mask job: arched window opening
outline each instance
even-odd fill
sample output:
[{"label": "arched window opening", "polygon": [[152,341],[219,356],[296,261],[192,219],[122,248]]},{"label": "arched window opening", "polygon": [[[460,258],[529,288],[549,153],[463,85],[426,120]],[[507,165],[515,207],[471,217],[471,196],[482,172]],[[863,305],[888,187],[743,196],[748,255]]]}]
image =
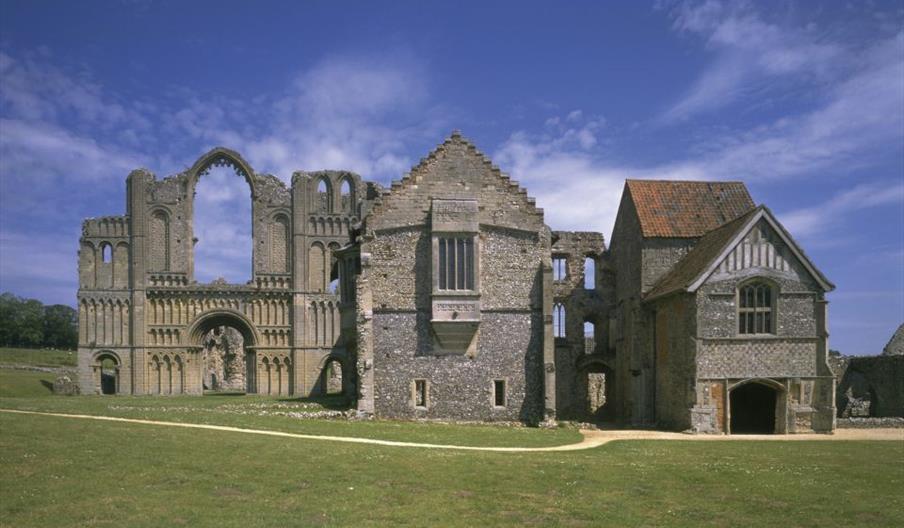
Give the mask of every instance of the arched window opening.
[{"label": "arched window opening", "polygon": [[318,181],[317,188],[315,208],[321,212],[331,212],[331,191],[329,182],[324,178],[322,178]]},{"label": "arched window opening", "polygon": [[774,310],[774,294],[772,286],[766,282],[756,281],[742,286],[738,291],[738,334],[774,334],[775,319]]},{"label": "arched window opening", "polygon": [[594,258],[590,257],[586,257],[584,263],[584,288],[588,290],[593,290],[596,286],[596,262]]},{"label": "arched window opening", "polygon": [[105,264],[111,263],[112,259],[112,246],[106,242],[101,245],[102,257],[102,262]]},{"label": "arched window opening", "polygon": [[228,283],[244,283],[252,276],[252,244],[251,217],[252,213],[251,192],[248,184],[235,167],[225,165],[211,167],[201,175],[195,189],[193,229],[196,241],[194,249],[195,279],[199,282],[205,283],[224,278]]},{"label": "arched window opening", "polygon": [[585,353],[590,354],[594,353],[595,347],[595,324],[591,321],[584,321],[584,328]]},{"label": "arched window opening", "polygon": [[554,337],[561,338],[566,337],[566,319],[565,308],[563,304],[555,304],[553,310],[553,317]]},{"label": "arched window opening", "polygon": [[348,178],[344,178],[340,188],[341,207],[343,212],[352,212],[354,205],[354,198],[351,184]]}]

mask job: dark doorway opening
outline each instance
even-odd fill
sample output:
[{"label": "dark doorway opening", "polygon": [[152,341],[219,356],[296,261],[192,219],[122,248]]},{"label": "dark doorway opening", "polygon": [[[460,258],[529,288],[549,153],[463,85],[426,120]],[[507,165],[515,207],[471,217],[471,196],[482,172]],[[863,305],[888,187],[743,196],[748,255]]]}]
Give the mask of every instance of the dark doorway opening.
[{"label": "dark doorway opening", "polygon": [[773,434],[775,430],[777,391],[761,383],[749,383],[732,390],[730,396],[731,434]]},{"label": "dark doorway opening", "polygon": [[115,360],[109,357],[102,357],[100,360],[100,378],[101,394],[108,395],[116,394],[117,390],[117,364]]},{"label": "dark doorway opening", "polygon": [[101,376],[101,388],[102,394],[109,395],[116,393],[116,378],[115,374],[111,374],[103,373]]}]

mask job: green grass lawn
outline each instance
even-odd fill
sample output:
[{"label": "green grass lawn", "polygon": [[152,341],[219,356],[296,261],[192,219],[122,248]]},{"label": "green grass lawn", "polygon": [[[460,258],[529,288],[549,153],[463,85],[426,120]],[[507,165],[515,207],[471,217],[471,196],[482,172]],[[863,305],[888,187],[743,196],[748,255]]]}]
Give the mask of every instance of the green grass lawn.
[{"label": "green grass lawn", "polygon": [[[904,442],[758,442],[621,441],[580,452],[506,454],[357,445],[220,432],[0,413],[0,527],[48,526],[398,526],[896,526],[904,516]],[[577,431],[385,421],[353,421],[297,418],[291,414],[345,407],[340,398],[299,399],[246,396],[154,397],[106,396],[54,397],[46,386],[55,375],[0,368],[0,408],[102,415],[224,425],[294,432],[461,445],[530,446],[566,444],[580,440]]]},{"label": "green grass lawn", "polygon": [[12,364],[57,367],[73,367],[77,365],[77,355],[76,351],[70,351],[50,349],[33,349],[0,347],[0,364]]},{"label": "green grass lawn", "polygon": [[25,371],[0,368],[0,400],[11,397],[30,397],[28,398],[52,396],[52,384],[57,374],[44,372]]},{"label": "green grass lawn", "polygon": [[326,397],[317,399],[259,396],[210,395],[200,396],[54,396],[41,380],[52,382],[54,375],[6,369],[0,369],[0,408],[81,414],[88,414],[180,422],[198,423],[273,430],[297,433],[342,436],[354,436],[398,441],[481,446],[545,446],[570,444],[581,440],[579,432],[572,429],[547,429],[478,425],[457,425],[437,423],[415,423],[389,420],[355,421],[332,419],[301,418],[297,414],[329,410],[345,410],[349,404],[340,397]]},{"label": "green grass lawn", "polygon": [[219,526],[499,526],[896,526],[903,515],[904,445],[894,442],[758,442],[622,441],[581,452],[510,454],[384,447],[261,437],[222,432],[108,423],[0,413],[0,523],[4,526]]}]

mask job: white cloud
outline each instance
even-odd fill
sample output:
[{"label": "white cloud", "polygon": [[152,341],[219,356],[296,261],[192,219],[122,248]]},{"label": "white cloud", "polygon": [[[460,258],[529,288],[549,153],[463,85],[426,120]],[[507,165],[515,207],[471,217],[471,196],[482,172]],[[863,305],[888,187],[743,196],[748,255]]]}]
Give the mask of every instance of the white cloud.
[{"label": "white cloud", "polygon": [[782,79],[796,82],[824,80],[834,75],[836,70],[847,62],[848,58],[843,46],[827,41],[812,26],[798,27],[784,27],[768,22],[748,4],[741,2],[719,2],[708,0],[704,2],[683,2],[673,12],[675,30],[703,37],[714,58],[691,88],[661,116],[664,122],[684,121],[694,115],[715,110],[751,94],[769,90],[771,82]]},{"label": "white cloud", "polygon": [[626,178],[695,179],[701,179],[707,175],[693,166],[681,164],[665,165],[651,169],[607,164],[599,159],[596,147],[604,127],[604,119],[584,120],[573,111],[566,120],[573,126],[565,126],[559,118],[547,119],[544,133],[534,134],[523,131],[514,132],[493,155],[494,160],[524,186],[544,210],[546,221],[553,229],[597,231],[609,235],[613,226],[622,189]]},{"label": "white cloud", "polygon": [[[144,165],[162,177],[189,167],[197,156],[218,144],[237,150],[260,172],[270,172],[288,181],[293,171],[337,168],[354,170],[371,179],[396,179],[413,164],[407,153],[411,143],[434,142],[448,126],[443,107],[430,105],[425,73],[417,62],[401,57],[332,57],[297,75],[291,83],[247,100],[225,97],[216,93],[197,93],[186,87],[172,87],[152,102],[133,99],[110,91],[86,72],[60,66],[49,53],[27,53],[14,56],[0,51],[0,215],[6,231],[0,242],[0,254],[25,256],[0,262],[0,273],[5,287],[44,297],[58,294],[60,289],[43,278],[59,276],[71,293],[75,291],[75,254],[57,253],[50,244],[45,251],[18,252],[22,240],[42,238],[52,218],[53,224],[76,227],[64,247],[75,247],[82,215],[123,214],[124,179],[131,170]],[[237,281],[247,280],[252,247],[246,242],[250,228],[250,206],[240,177],[225,185],[201,186],[198,205],[213,204],[212,222],[199,224],[198,259],[212,263],[198,275],[202,281],[221,275]],[[236,216],[248,218],[247,226],[233,226]]]},{"label": "white cloud", "polygon": [[92,138],[80,136],[67,129],[52,124],[0,118],[0,171],[4,180],[22,178],[33,182],[35,178],[67,177],[89,182],[107,179],[112,175],[123,177],[132,169],[140,166],[140,158],[133,154],[124,152],[112,145],[102,145]]},{"label": "white cloud", "polygon": [[[826,89],[822,104],[807,112],[784,117],[740,131],[702,137],[693,155],[645,167],[637,164],[617,165],[603,161],[597,148],[604,121],[575,122],[580,117],[547,119],[543,134],[533,134],[523,131],[514,132],[495,153],[498,163],[523,182],[545,210],[548,222],[556,229],[591,229],[610,234],[623,182],[626,178],[765,181],[791,178],[824,177],[823,171],[835,172],[868,166],[878,157],[901,151],[904,133],[904,32],[867,47],[858,56],[859,67]],[[794,232],[811,233],[824,204],[810,210],[802,210],[788,217]],[[830,204],[840,216],[855,209]],[[858,208],[880,204],[865,198],[857,203]],[[853,190],[867,194],[873,190],[869,185]],[[579,202],[575,196],[588,197]]]},{"label": "white cloud", "polygon": [[895,205],[904,206],[904,182],[886,182],[862,184],[841,192],[823,203],[782,213],[779,217],[785,227],[794,235],[803,238],[827,231],[836,226],[843,221],[846,215],[859,210],[888,205]]}]

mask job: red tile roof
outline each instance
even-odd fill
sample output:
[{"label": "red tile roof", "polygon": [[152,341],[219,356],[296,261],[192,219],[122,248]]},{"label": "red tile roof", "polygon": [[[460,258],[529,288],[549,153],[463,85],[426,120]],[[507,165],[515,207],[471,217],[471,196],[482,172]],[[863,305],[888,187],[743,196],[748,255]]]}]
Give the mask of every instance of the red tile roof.
[{"label": "red tile roof", "polygon": [[626,187],[633,201],[639,218],[643,237],[696,238],[742,215],[756,207],[743,182],[675,181],[648,180],[626,180]]}]

